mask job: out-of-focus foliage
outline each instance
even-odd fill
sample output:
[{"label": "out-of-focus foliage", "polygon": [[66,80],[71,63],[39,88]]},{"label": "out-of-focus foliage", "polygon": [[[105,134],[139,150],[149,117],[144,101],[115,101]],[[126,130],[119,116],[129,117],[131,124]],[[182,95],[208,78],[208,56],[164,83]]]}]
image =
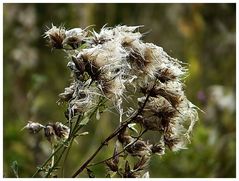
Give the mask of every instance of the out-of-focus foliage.
[{"label": "out-of-focus foliage", "polygon": [[[151,177],[236,177],[236,121],[235,102],[236,72],[236,4],[4,4],[4,51],[3,63],[4,69],[4,151],[4,168],[3,172],[5,177],[16,177],[12,167],[17,164],[17,173],[19,177],[31,177],[37,168],[47,157],[50,153],[50,146],[48,142],[43,140],[43,135],[32,137],[25,131],[20,131],[26,124],[28,120],[44,123],[52,121],[60,121],[65,123],[64,112],[65,107],[56,105],[57,96],[69,83],[69,72],[66,68],[66,61],[62,52],[55,50],[51,52],[42,36],[47,26],[50,27],[52,23],[59,25],[63,23],[67,28],[78,27],[83,28],[93,24],[98,31],[106,22],[110,27],[118,24],[135,25],[144,25],[141,31],[146,32],[144,39],[148,42],[152,42],[163,47],[171,56],[190,64],[189,69],[190,75],[185,83],[187,94],[190,100],[205,112],[200,114],[200,120],[196,126],[189,149],[174,153],[168,152],[162,157],[154,156],[149,167]],[[105,137],[109,135],[118,123],[118,117],[105,113],[101,121],[91,120],[86,131],[90,131],[88,135],[78,138],[77,143],[73,143],[73,147],[70,152],[64,170],[59,170],[62,176],[69,177],[88,157],[92,153]],[[114,149],[110,147],[102,150],[95,162],[111,156]],[[104,166],[100,165],[91,169],[97,177],[104,177]]]}]

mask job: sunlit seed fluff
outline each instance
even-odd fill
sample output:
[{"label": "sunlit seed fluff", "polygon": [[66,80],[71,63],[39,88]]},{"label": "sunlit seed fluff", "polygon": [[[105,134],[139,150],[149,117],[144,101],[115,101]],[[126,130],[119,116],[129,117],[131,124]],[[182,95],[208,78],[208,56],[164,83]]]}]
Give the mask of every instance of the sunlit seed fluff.
[{"label": "sunlit seed fluff", "polygon": [[68,30],[65,32],[66,38],[73,37],[81,37],[86,36],[86,32],[80,28],[74,28],[69,30]]},{"label": "sunlit seed fluff", "polygon": [[78,48],[85,38],[85,37],[87,34],[88,33],[80,28],[75,28],[70,30],[69,30],[65,32],[65,36],[66,36],[63,42],[63,44],[65,44],[69,45],[74,49]]},{"label": "sunlit seed fluff", "polygon": [[[46,33],[46,37],[54,44],[65,44],[70,45],[74,50],[66,51],[70,60],[67,65],[71,70],[73,77],[73,83],[66,89],[64,93],[60,94],[60,98],[68,103],[67,116],[69,120],[77,114],[84,114],[84,112],[92,110],[96,106],[99,99],[103,97],[113,104],[119,115],[119,120],[122,121],[124,116],[124,101],[128,101],[131,97],[127,93],[128,89],[133,87],[136,95],[140,94],[138,101],[138,107],[144,106],[139,115],[135,118],[134,122],[147,130],[160,132],[161,136],[159,143],[155,144],[151,149],[144,149],[137,154],[139,155],[155,153],[161,155],[165,153],[165,146],[174,151],[186,148],[194,125],[198,118],[196,108],[187,98],[184,92],[184,85],[181,80],[187,76],[187,66],[178,60],[171,57],[164,51],[162,47],[157,46],[152,43],[144,43],[141,39],[143,35],[137,30],[142,26],[119,26],[113,28],[104,26],[99,32],[83,30],[79,28],[76,28],[66,31],[62,28],[58,28],[54,27]],[[122,136],[121,144],[125,145],[134,139],[130,135]],[[127,112],[128,118],[137,112],[137,108]],[[86,47],[76,49],[83,41],[88,42]],[[55,40],[63,39],[63,41],[58,41],[54,42],[54,36],[59,38]],[[137,151],[133,149],[135,153],[130,153],[134,155]],[[144,105],[146,99],[149,101]]]}]

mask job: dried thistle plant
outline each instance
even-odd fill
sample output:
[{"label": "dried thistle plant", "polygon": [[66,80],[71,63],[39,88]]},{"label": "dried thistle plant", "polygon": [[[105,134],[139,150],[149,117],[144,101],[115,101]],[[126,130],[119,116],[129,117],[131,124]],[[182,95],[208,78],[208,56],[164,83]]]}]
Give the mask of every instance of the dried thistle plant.
[{"label": "dried thistle plant", "polygon": [[[67,30],[63,27],[53,26],[45,32],[45,36],[53,49],[62,49],[67,55],[69,61],[67,65],[70,69],[72,73],[72,82],[60,96],[59,104],[66,103],[67,107],[65,115],[69,125],[66,126],[58,122],[44,126],[38,123],[33,123],[29,122],[26,127],[32,133],[37,133],[43,128],[47,139],[52,143],[56,140],[57,144],[54,143],[57,151],[61,150],[63,154],[69,147],[81,128],[85,126],[94,114],[98,120],[104,109],[109,109],[113,106],[119,115],[119,125],[102,143],[92,155],[71,177],[76,177],[84,170],[88,172],[90,177],[92,177],[91,167],[98,164],[105,164],[107,168],[107,176],[112,177],[117,175],[119,177],[149,177],[148,167],[150,163],[150,159],[153,154],[164,155],[167,149],[173,151],[177,151],[185,148],[190,141],[190,137],[194,124],[198,120],[197,109],[187,98],[183,89],[184,85],[182,81],[187,76],[187,69],[185,64],[169,56],[162,48],[151,43],[144,43],[141,39],[143,35],[137,30],[142,26],[116,26],[115,28],[103,27],[98,34],[93,30],[77,28]],[[110,142],[115,137],[116,144],[113,156],[97,163],[90,163],[97,155],[102,148]],[[158,136],[158,143],[151,140],[145,140],[143,136],[146,132],[152,132]],[[45,178],[51,175],[59,161],[52,161],[52,165],[46,170]],[[131,102],[132,100],[138,104],[133,107],[127,107],[123,106],[123,102]],[[42,166],[33,176],[42,171],[47,164],[46,161]],[[54,158],[54,151],[50,158]]]}]

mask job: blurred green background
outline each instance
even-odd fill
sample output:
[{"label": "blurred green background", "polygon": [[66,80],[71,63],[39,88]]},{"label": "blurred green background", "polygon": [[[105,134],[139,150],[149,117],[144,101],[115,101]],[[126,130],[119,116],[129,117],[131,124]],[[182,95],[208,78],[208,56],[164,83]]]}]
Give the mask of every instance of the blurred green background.
[{"label": "blurred green background", "polygon": [[[200,119],[195,128],[189,149],[175,153],[168,151],[163,157],[153,156],[149,169],[151,177],[177,178],[182,177],[236,177],[236,113],[235,109],[236,69],[236,4],[231,4],[4,4],[3,14],[4,46],[3,54],[4,76],[4,147],[3,151],[4,165],[3,171],[4,177],[15,177],[11,168],[12,162],[17,161],[19,168],[19,177],[31,177],[37,168],[47,157],[50,153],[50,144],[40,135],[32,136],[26,131],[20,131],[29,120],[45,123],[52,121],[60,121],[65,122],[64,113],[65,107],[56,104],[58,94],[64,91],[65,87],[70,84],[70,72],[66,67],[67,61],[63,52],[57,50],[51,51],[43,37],[46,26],[50,27],[52,23],[58,26],[62,24],[68,29],[76,27],[84,28],[90,25],[95,25],[94,29],[98,31],[103,25],[114,26],[119,24],[132,25],[144,25],[140,32],[148,32],[144,38],[144,42],[151,42],[162,47],[171,56],[190,64],[189,69],[190,74],[185,83],[185,88],[188,98],[206,113],[199,113]],[[118,123],[118,118],[109,114],[104,114],[100,121],[92,120],[83,131],[90,131],[89,135],[79,138],[78,143],[74,143],[64,170],[65,177],[70,177],[75,170],[89,157],[103,139],[111,133]],[[95,161],[100,160],[112,155],[112,147],[103,149]],[[104,177],[105,167],[101,165],[92,169],[97,177]]]}]

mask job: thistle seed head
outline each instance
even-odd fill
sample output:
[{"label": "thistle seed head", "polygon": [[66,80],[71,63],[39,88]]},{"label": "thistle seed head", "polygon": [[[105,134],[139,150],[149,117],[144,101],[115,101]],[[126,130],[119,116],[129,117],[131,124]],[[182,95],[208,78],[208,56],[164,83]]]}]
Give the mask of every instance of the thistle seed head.
[{"label": "thistle seed head", "polygon": [[47,38],[51,46],[52,47],[58,49],[64,48],[63,47],[63,40],[64,40],[66,36],[65,33],[65,29],[62,27],[57,28],[57,27],[52,24],[52,26],[49,30],[45,32],[45,38]]},{"label": "thistle seed head", "polygon": [[[160,47],[151,43],[145,43],[140,39],[144,36],[137,30],[142,26],[117,26],[114,28],[103,26],[99,32],[91,31],[79,28],[75,28],[67,31],[62,27],[58,28],[52,25],[52,28],[47,31],[45,35],[49,40],[52,47],[64,49],[70,59],[68,65],[72,73],[72,83],[59,96],[61,101],[67,102],[68,107],[65,114],[68,120],[78,114],[83,114],[94,109],[99,105],[98,101],[104,98],[113,105],[119,114],[120,123],[125,115],[129,118],[134,118],[133,123],[148,131],[153,131],[157,134],[159,139],[157,143],[152,144],[144,140],[141,135],[139,138],[134,138],[127,127],[118,134],[118,140],[129,155],[139,158],[140,160],[133,170],[126,160],[123,177],[147,177],[146,166],[148,162],[144,160],[154,154],[163,155],[167,148],[173,151],[177,151],[181,149],[185,149],[187,144],[190,143],[190,135],[197,120],[198,120],[197,109],[186,97],[182,80],[187,74],[187,68],[185,63],[171,57]],[[69,129],[60,123],[55,123],[46,127],[46,136],[66,139],[69,135]],[[124,111],[124,103],[129,101],[136,96],[138,105],[128,111]],[[116,171],[119,169],[115,159],[105,162],[111,171]],[[133,86],[135,96],[129,94]],[[66,45],[71,47],[68,52]]]}]

